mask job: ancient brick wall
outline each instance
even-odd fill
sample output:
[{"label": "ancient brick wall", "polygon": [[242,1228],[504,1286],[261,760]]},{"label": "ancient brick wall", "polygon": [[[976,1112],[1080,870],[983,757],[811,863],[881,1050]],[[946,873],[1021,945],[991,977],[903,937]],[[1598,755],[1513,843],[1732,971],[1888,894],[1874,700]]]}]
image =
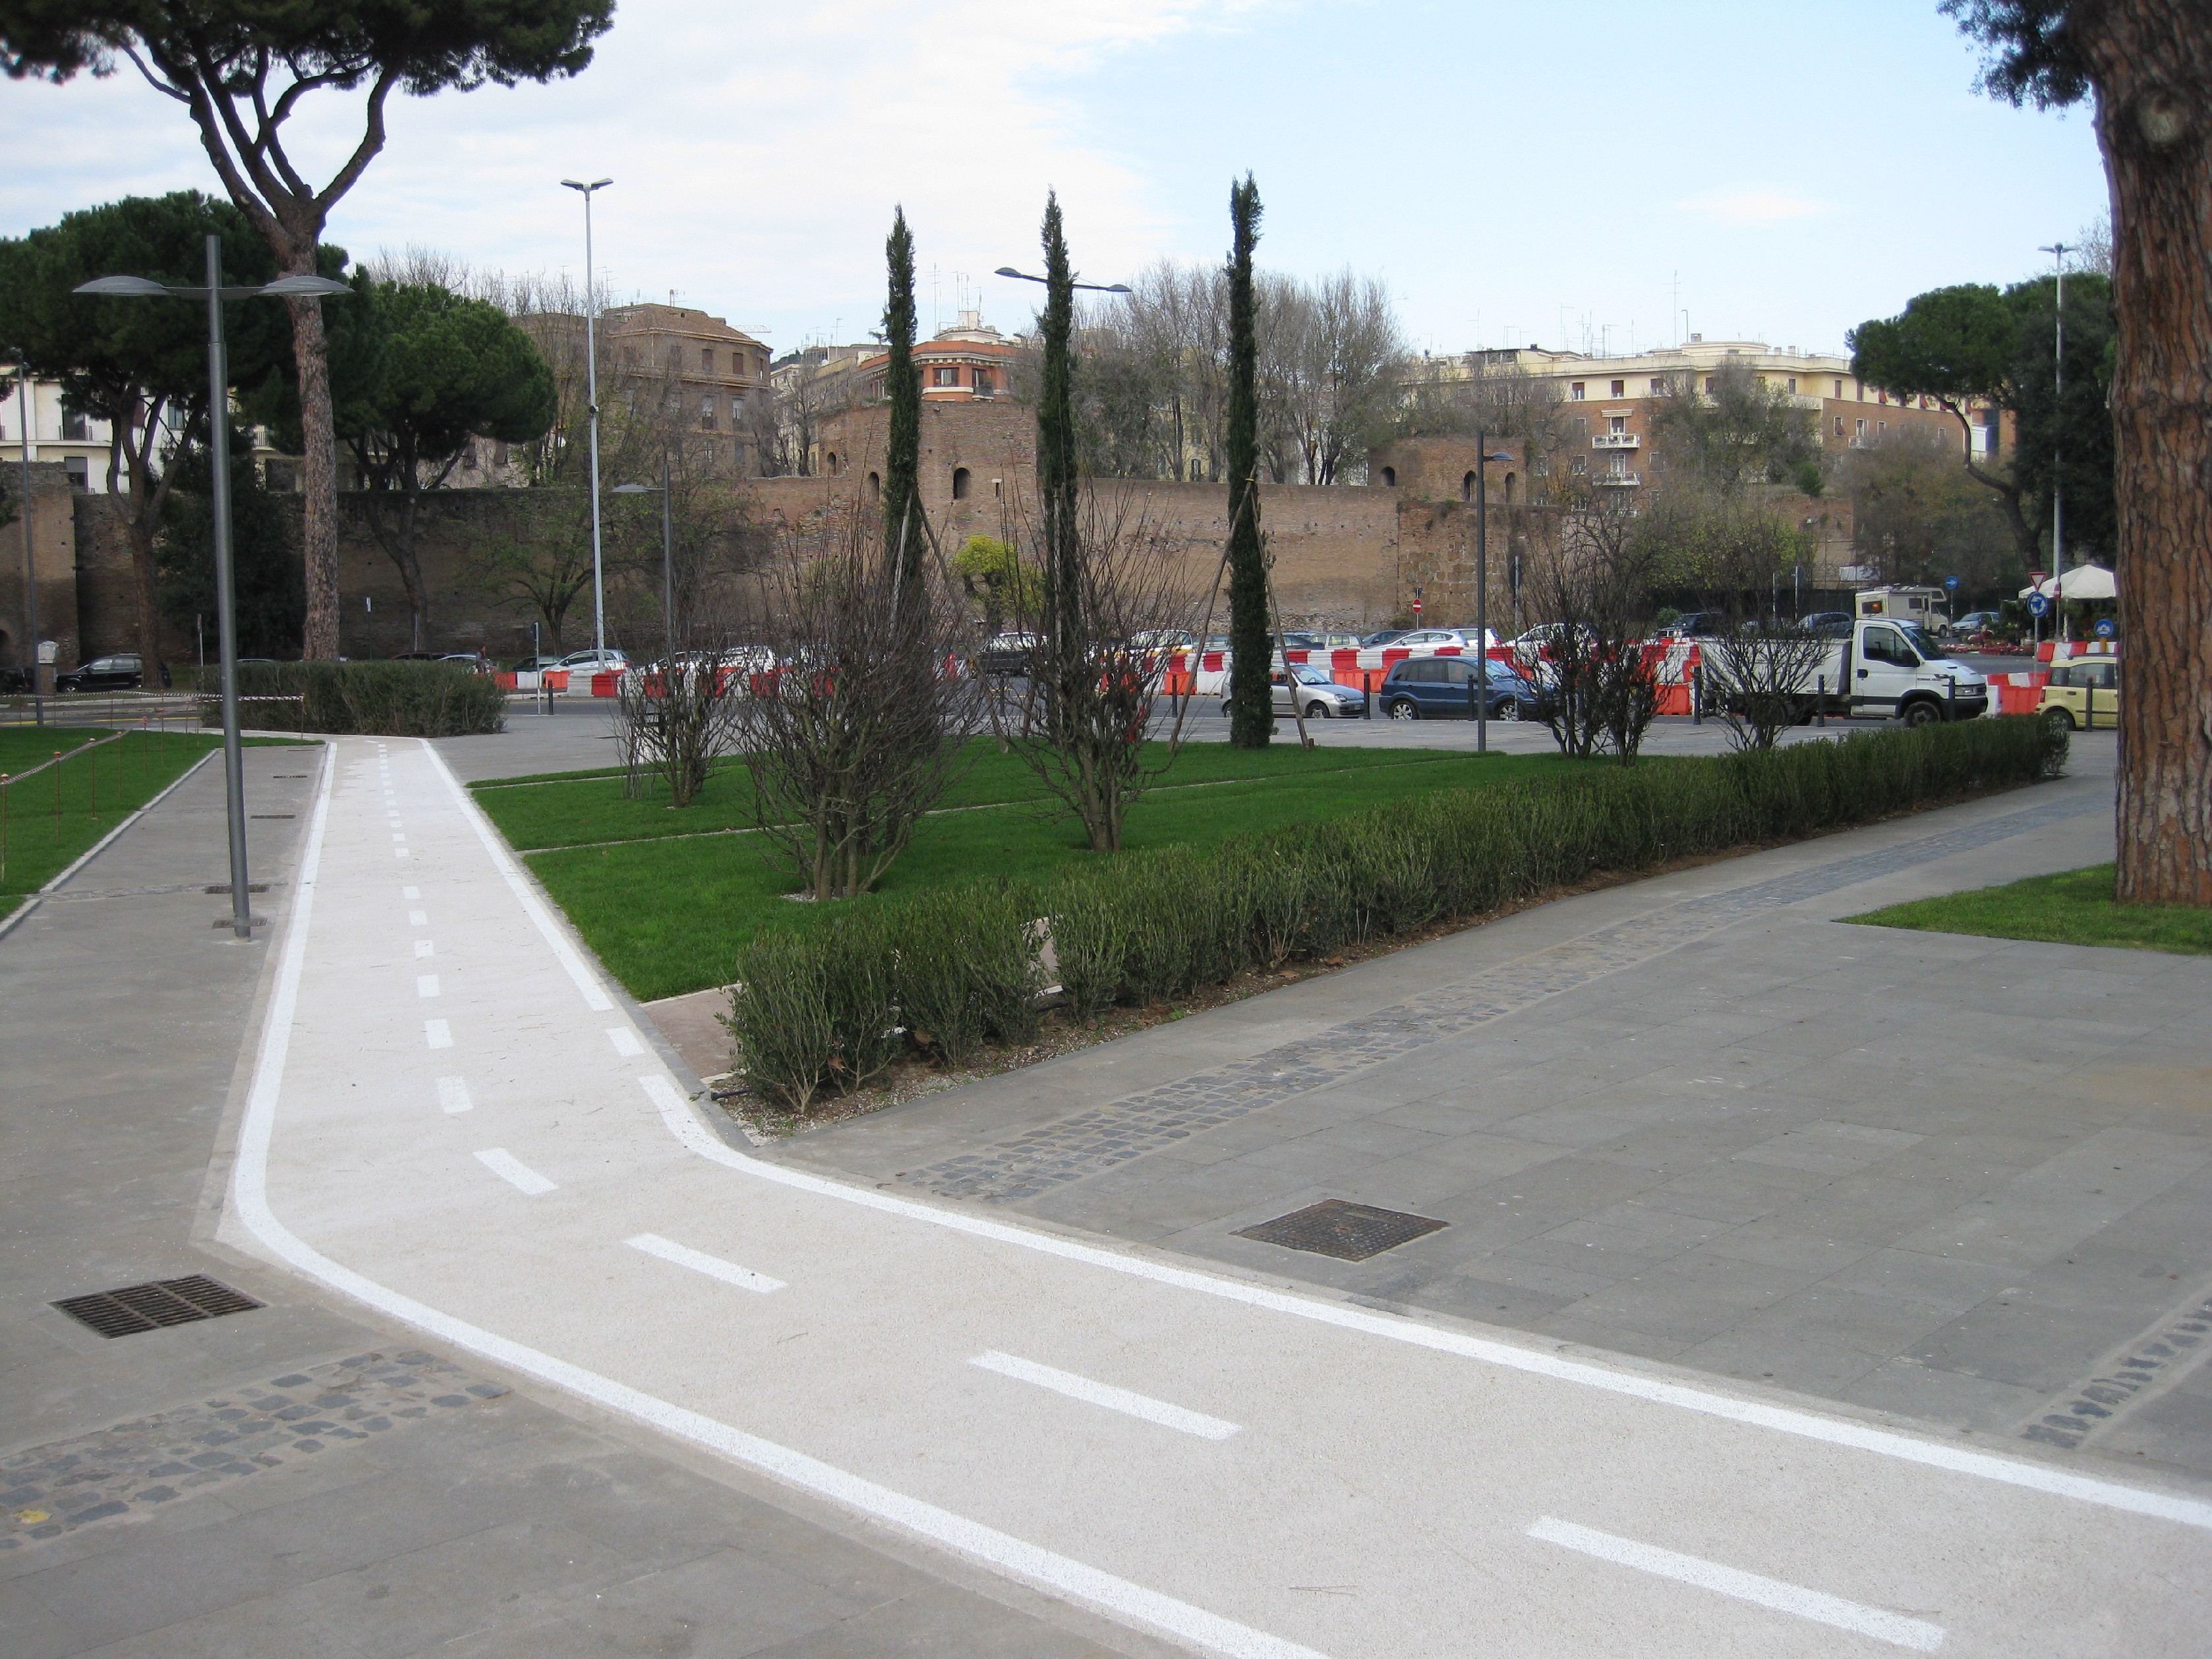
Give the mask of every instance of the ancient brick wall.
[{"label": "ancient brick wall", "polygon": [[[54,641],[59,648],[55,668],[67,670],[83,659],[76,590],[77,559],[75,503],[79,497],[60,462],[33,462],[30,468],[30,556],[35,574],[39,639]],[[20,462],[4,462],[9,506],[14,509],[13,521],[0,527],[0,662],[29,672],[34,654],[27,624],[27,584],[22,471]]]}]

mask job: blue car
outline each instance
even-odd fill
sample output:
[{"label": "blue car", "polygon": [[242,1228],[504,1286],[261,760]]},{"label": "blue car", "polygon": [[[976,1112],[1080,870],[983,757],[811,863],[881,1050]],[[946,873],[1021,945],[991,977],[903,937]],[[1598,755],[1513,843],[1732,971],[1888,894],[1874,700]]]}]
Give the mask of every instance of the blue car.
[{"label": "blue car", "polygon": [[[1385,713],[1393,720],[1474,718],[1475,708],[1472,690],[1477,666],[1475,659],[1455,657],[1405,659],[1393,665],[1377,695]],[[1487,663],[1486,687],[1491,720],[1515,720],[1536,714],[1537,697],[1534,686],[1508,666],[1494,661]]]}]

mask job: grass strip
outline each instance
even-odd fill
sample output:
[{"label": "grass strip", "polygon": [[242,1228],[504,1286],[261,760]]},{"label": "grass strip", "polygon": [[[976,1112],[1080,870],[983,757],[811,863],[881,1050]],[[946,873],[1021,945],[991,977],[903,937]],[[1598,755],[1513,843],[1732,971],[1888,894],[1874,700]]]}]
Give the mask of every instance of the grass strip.
[{"label": "grass strip", "polygon": [[2212,910],[2190,906],[2119,902],[2114,896],[2115,866],[2106,864],[2058,874],[2030,878],[2008,884],[1899,904],[1846,919],[1864,925],[1994,938],[2194,954],[2212,954]]},{"label": "grass strip", "polygon": [[[530,854],[525,860],[631,994],[645,1001],[726,982],[738,950],[760,931],[811,928],[826,913],[784,897],[797,884],[782,855],[763,836],[691,836]],[[1220,787],[1156,790],[1133,806],[1124,842],[1127,852],[1212,847],[1229,836],[1334,819],[1437,791],[1566,775],[1590,765],[1548,756],[1438,754],[1430,764],[1407,765],[1405,751],[1382,751],[1380,763],[1346,769],[1332,764],[1346,752],[1285,750],[1267,776],[1208,779]],[[1069,818],[1012,811],[942,811],[926,820],[875,896],[831,908],[832,914],[992,876],[1039,880],[1097,860]],[[1260,759],[1270,751],[1233,751],[1220,744],[1223,754]]]},{"label": "grass strip", "polygon": [[[88,753],[67,755],[62,764],[0,788],[6,797],[4,848],[0,848],[0,896],[18,896],[34,892],[206,754],[220,747],[220,735],[179,732],[131,732]],[[40,759],[49,758],[57,744],[48,740]]]}]

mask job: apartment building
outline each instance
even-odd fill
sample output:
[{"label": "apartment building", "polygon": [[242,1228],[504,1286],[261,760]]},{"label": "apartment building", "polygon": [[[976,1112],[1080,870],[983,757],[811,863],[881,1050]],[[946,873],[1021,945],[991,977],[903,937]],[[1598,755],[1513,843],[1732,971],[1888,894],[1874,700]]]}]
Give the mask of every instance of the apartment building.
[{"label": "apartment building", "polygon": [[27,410],[18,398],[12,376],[6,379],[4,396],[0,396],[0,465],[19,465],[24,458],[25,415],[27,411],[30,459],[33,462],[59,463],[73,489],[97,494],[106,493],[111,440],[109,423],[70,407],[57,383],[32,380],[27,389]]},{"label": "apartment building", "polygon": [[[925,402],[963,402],[1006,395],[1012,389],[1013,370],[1022,343],[983,322],[980,310],[960,311],[956,325],[915,346],[914,356],[921,374],[922,396]],[[860,365],[869,399],[879,398],[889,356],[878,354]]]},{"label": "apartment building", "polygon": [[[684,411],[684,422],[704,435],[704,453],[714,465],[740,476],[759,471],[747,409],[748,402],[768,392],[771,381],[770,353],[760,341],[702,310],[669,304],[643,303],[607,308],[596,321],[603,399],[611,383],[657,380]],[[586,319],[573,313],[546,313],[518,319],[559,374],[581,372]]]}]

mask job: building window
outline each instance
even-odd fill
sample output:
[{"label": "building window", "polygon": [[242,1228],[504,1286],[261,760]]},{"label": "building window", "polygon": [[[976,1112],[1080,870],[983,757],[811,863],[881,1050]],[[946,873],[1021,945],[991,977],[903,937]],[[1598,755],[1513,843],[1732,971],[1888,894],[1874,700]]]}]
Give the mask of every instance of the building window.
[{"label": "building window", "polygon": [[1868,422],[1864,417],[1855,420],[1855,436],[1863,441],[1867,434]]},{"label": "building window", "polygon": [[1615,398],[1625,397],[1625,380],[1615,379],[1610,382],[1610,395]]},{"label": "building window", "polygon": [[701,350],[701,371],[710,374],[715,372],[715,351],[710,348],[705,348]]},{"label": "building window", "polygon": [[1786,386],[1789,392],[1795,395],[1798,391],[1798,377],[1791,376],[1786,379]]},{"label": "building window", "polygon": [[1538,477],[1547,477],[1549,472],[1549,462],[1548,456],[1542,454],[1536,454],[1531,458],[1531,468],[1533,475]]},{"label": "building window", "polygon": [[1583,401],[1586,394],[1585,382],[1575,381],[1571,384],[1571,401]]},{"label": "building window", "polygon": [[933,371],[933,386],[938,387],[956,387],[958,384],[958,373],[956,367],[945,366],[935,368]]},{"label": "building window", "polygon": [[711,430],[716,428],[717,400],[715,397],[710,394],[702,398],[701,408],[700,423],[702,429]]},{"label": "building window", "polygon": [[1705,390],[1707,395],[1714,395],[1717,392],[1717,380],[1716,376],[1708,376],[1705,382]]},{"label": "building window", "polygon": [[866,477],[866,482],[868,496],[872,502],[880,500],[881,489],[881,480],[879,473],[871,471]]},{"label": "building window", "polygon": [[1625,434],[1626,430],[1626,417],[1620,416],[1608,416],[1608,430],[1614,434]]},{"label": "building window", "polygon": [[1385,487],[1395,487],[1397,483],[1396,474],[1394,467],[1385,465],[1381,470],[1381,481]]},{"label": "building window", "polygon": [[967,500],[970,491],[971,476],[969,468],[960,467],[954,469],[951,477],[951,494],[953,501]]},{"label": "building window", "polygon": [[1578,439],[1587,437],[1589,433],[1589,424],[1587,416],[1575,416],[1574,421],[1576,434]]},{"label": "building window", "polygon": [[732,429],[736,431],[741,423],[744,408],[744,401],[741,396],[732,395],[730,401],[730,410]]},{"label": "building window", "polygon": [[82,457],[69,457],[64,459],[64,469],[70,488],[79,491],[88,491],[90,485],[88,459]]},{"label": "building window", "polygon": [[1887,394],[1886,389],[1878,389],[1877,395],[1877,402],[1884,406],[1887,404]]},{"label": "building window", "polygon": [[827,452],[825,455],[825,465],[827,472],[833,476],[841,473],[840,459],[836,452]]},{"label": "building window", "polygon": [[88,441],[88,416],[82,410],[65,406],[62,412],[62,437],[64,441]]},{"label": "building window", "polygon": [[1841,399],[1844,394],[1843,381],[1839,377],[1833,380],[1833,397],[1838,399]]},{"label": "building window", "polygon": [[1472,501],[1474,497],[1476,484],[1476,474],[1472,471],[1468,471],[1463,477],[1462,490],[1462,498],[1463,501]]},{"label": "building window", "polygon": [[1508,471],[1503,481],[1504,501],[1509,507],[1515,504],[1516,499],[1517,475]]},{"label": "building window", "polygon": [[994,388],[991,372],[986,369],[979,368],[973,371],[973,384],[975,393],[979,397],[991,395]]},{"label": "building window", "polygon": [[1834,418],[1834,435],[1841,437],[1845,434],[1843,417],[1838,416]]},{"label": "building window", "polygon": [[1649,465],[1650,471],[1656,474],[1667,471],[1666,458],[1662,453],[1655,453],[1650,458]]},{"label": "building window", "polygon": [[1577,454],[1571,460],[1571,472],[1576,475],[1582,475],[1587,472],[1586,458]]}]

